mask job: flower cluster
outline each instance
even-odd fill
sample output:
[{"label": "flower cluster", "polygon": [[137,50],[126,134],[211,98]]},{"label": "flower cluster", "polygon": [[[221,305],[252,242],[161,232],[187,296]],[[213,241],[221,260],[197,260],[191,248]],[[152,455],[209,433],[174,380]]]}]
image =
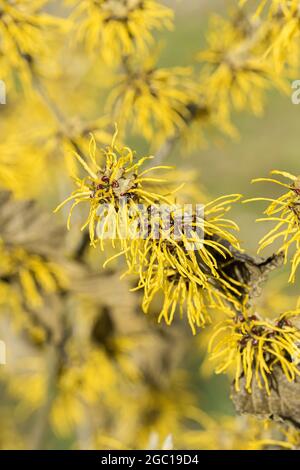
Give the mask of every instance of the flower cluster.
[{"label": "flower cluster", "polygon": [[[270,57],[265,57],[264,45],[267,32],[267,25],[256,17],[249,16],[242,10],[229,20],[214,16],[207,35],[208,49],[198,54],[198,59],[202,63],[201,84],[209,107],[218,118],[215,118],[223,130],[235,137],[236,131],[231,122],[231,109],[239,111],[247,109],[257,115],[261,114],[264,108],[265,94],[268,89],[275,87],[283,91],[287,90],[283,75],[278,74]],[[221,33],[222,37],[222,45],[219,40]]]},{"label": "flower cluster", "polygon": [[21,288],[23,291],[23,295],[27,304],[32,307],[37,307],[41,305],[42,301],[42,297],[39,291],[42,289],[46,293],[52,293],[66,284],[66,279],[62,271],[56,263],[44,259],[40,256],[35,254],[30,254],[20,247],[16,247],[11,249],[3,244],[0,238],[0,252],[1,256],[0,269],[0,276],[6,278],[13,277],[17,277]]},{"label": "flower cluster", "polygon": [[[159,318],[165,320],[168,325],[172,322],[178,305],[183,315],[183,305],[187,306],[188,320],[194,334],[197,327],[203,326],[210,320],[205,307],[219,307],[226,308],[226,302],[234,303],[239,295],[237,285],[228,277],[222,277],[218,262],[219,258],[223,260],[230,259],[232,255],[228,246],[239,248],[238,242],[232,231],[239,229],[236,224],[224,217],[231,204],[241,199],[239,194],[225,196],[204,205],[204,214],[189,213],[190,229],[188,233],[181,227],[175,237],[175,228],[178,217],[176,204],[171,200],[171,194],[160,194],[147,190],[147,183],[163,183],[162,179],[145,176],[152,170],[168,168],[164,166],[151,167],[142,171],[140,167],[149,157],[142,158],[135,163],[133,152],[127,147],[119,147],[115,142],[117,135],[116,131],[110,146],[103,150],[104,161],[101,166],[97,159],[97,152],[95,140],[91,138],[90,155],[90,164],[78,154],[74,155],[88,175],[82,179],[76,177],[75,182],[78,188],[56,208],[55,212],[73,200],[68,219],[69,228],[73,209],[82,202],[89,203],[89,215],[82,228],[89,227],[90,240],[92,245],[100,244],[101,249],[104,250],[104,241],[109,235],[114,246],[116,241],[120,243],[121,251],[107,261],[124,254],[130,271],[139,276],[138,289],[144,289],[143,310],[147,312],[154,297],[158,292],[163,291],[164,301]],[[170,226],[167,232],[161,212],[155,210],[161,202],[169,207]],[[141,217],[141,204],[147,212],[146,216],[154,215],[151,225],[145,227]],[[127,229],[133,226],[133,236]],[[141,237],[139,232],[143,228]]]},{"label": "flower cluster", "polygon": [[42,11],[43,7],[48,3],[48,0],[18,0],[14,1],[0,0],[0,51],[1,77],[7,84],[13,88],[21,84],[25,90],[30,84],[31,80],[31,64],[34,58],[40,58],[45,52],[44,40],[42,39],[45,28],[59,25],[59,21]]},{"label": "flower cluster", "polygon": [[199,91],[196,83],[193,79],[193,71],[191,67],[157,68],[154,58],[149,57],[142,63],[136,64],[133,59],[126,60],[124,64],[124,73],[117,76],[117,82],[108,99],[107,108],[112,110],[121,127],[126,129],[129,123],[133,131],[143,135],[148,140],[160,145],[167,138],[175,136],[186,127],[191,118],[190,104],[198,102]]},{"label": "flower cluster", "polygon": [[[64,289],[68,285],[67,275],[58,261],[64,234],[56,224],[49,224],[49,218],[30,201],[15,201],[9,192],[0,192],[0,283],[2,292],[9,291],[11,300],[17,306],[17,310],[36,309],[43,305],[45,296],[52,294]],[[45,224],[45,228],[42,234],[39,228],[40,223]],[[27,230],[26,235],[22,232],[25,225]],[[45,239],[46,234],[51,240]]]},{"label": "flower cluster", "polygon": [[[230,209],[230,205],[239,199],[241,195],[228,195],[204,205],[204,213],[202,217],[196,217],[192,228],[200,227],[202,232],[201,240],[195,230],[188,236],[183,232],[181,239],[176,242],[170,237],[164,237],[154,241],[151,235],[147,238],[139,264],[140,281],[137,288],[144,288],[143,310],[147,313],[151,303],[156,295],[161,292],[163,293],[163,305],[158,320],[164,319],[167,324],[171,324],[179,305],[181,317],[186,312],[189,324],[194,334],[198,328],[204,326],[211,321],[208,308],[221,308],[225,311],[230,305],[238,305],[240,293],[233,279],[223,277],[219,260],[228,261],[233,257],[230,251],[224,244],[224,239],[233,246],[238,247],[238,242],[232,231],[239,229],[232,221],[224,218],[224,214]],[[196,243],[194,250],[189,249],[190,243]]]},{"label": "flower cluster", "polygon": [[294,283],[297,270],[300,265],[300,178],[287,172],[274,170],[272,174],[282,176],[292,182],[288,184],[273,178],[259,178],[252,181],[255,182],[263,182],[265,181],[274,183],[288,190],[277,199],[267,198],[254,198],[249,201],[261,200],[271,202],[264,213],[268,217],[257,219],[260,221],[270,221],[276,223],[275,227],[266,234],[260,241],[260,250],[262,250],[280,239],[281,245],[278,251],[284,253],[286,263],[289,257],[290,250],[294,251],[291,262],[291,271],[289,281]]},{"label": "flower cluster", "polygon": [[279,426],[274,429],[266,420],[262,422],[253,417],[239,416],[230,416],[222,415],[217,418],[209,416],[201,410],[197,409],[193,409],[191,413],[191,419],[194,425],[192,430],[188,430],[184,433],[183,440],[183,448],[209,450],[221,449],[226,450],[264,450],[278,448],[295,448],[294,442],[299,442],[299,435],[297,441],[297,433],[294,435],[287,433],[283,426],[281,429]]},{"label": "flower cluster", "polygon": [[[140,166],[153,157],[145,157],[135,161],[135,155],[129,147],[116,145],[117,130],[113,137],[111,145],[102,150],[103,162],[99,161],[96,151],[96,144],[95,139],[91,137],[89,156],[89,161],[77,153],[74,154],[78,162],[88,175],[83,178],[75,177],[76,190],[56,208],[55,213],[70,201],[74,201],[69,214],[67,225],[69,229],[73,209],[82,202],[89,202],[89,215],[82,229],[89,227],[90,240],[92,244],[99,242],[102,250],[104,249],[104,238],[110,238],[114,244],[115,239],[120,241],[125,254],[128,250],[127,240],[129,236],[129,224],[137,229],[134,224],[138,216],[138,205],[147,205],[159,202],[168,202],[168,199],[161,195],[148,191],[144,186],[147,181],[155,182],[163,180],[146,176],[150,171],[169,168],[165,166],[158,166],[141,171]],[[109,237],[105,237],[108,230],[112,230]],[[133,231],[132,238],[138,233]]]},{"label": "flower cluster", "polygon": [[[173,28],[173,10],[156,0],[68,0],[50,3],[46,0],[0,0],[0,68],[9,93],[6,107],[1,105],[0,186],[0,235],[0,355],[5,340],[10,356],[5,367],[0,367],[1,395],[0,419],[3,424],[0,434],[0,448],[51,448],[53,432],[57,435],[53,445],[87,448],[144,448],[173,440],[177,448],[300,448],[299,432],[263,430],[257,421],[222,416],[216,421],[193,407],[196,400],[190,390],[186,359],[192,353],[193,364],[201,362],[207,351],[210,338],[212,357],[218,362],[217,371],[236,375],[232,398],[238,412],[248,407],[255,414],[274,415],[299,425],[299,308],[291,312],[288,294],[269,292],[273,302],[266,308],[252,303],[260,295],[268,273],[293,254],[291,280],[295,280],[300,261],[299,218],[300,178],[284,172],[276,172],[290,181],[278,183],[287,190],[281,197],[268,200],[267,218],[277,225],[261,242],[261,249],[281,240],[280,252],[263,259],[242,252],[236,234],[238,227],[227,214],[240,198],[239,193],[221,196],[223,181],[218,181],[214,198],[207,196],[190,159],[178,165],[179,156],[189,157],[191,145],[220,133],[237,136],[232,114],[247,110],[260,115],[269,89],[290,90],[286,80],[299,73],[299,0],[272,0],[242,1],[228,20],[213,17],[207,36],[207,50],[197,54],[198,63],[191,63],[191,51],[180,32],[172,35],[172,51],[155,60],[162,43],[157,32]],[[81,230],[66,231],[50,213],[54,202],[65,198],[56,211],[70,204],[68,228],[76,208],[85,218]],[[183,145],[176,154],[178,171],[167,164],[179,139]],[[207,326],[194,342],[178,318],[183,318],[194,334]],[[263,313],[278,309],[286,314],[266,320]],[[120,132],[111,138],[111,125],[117,121]],[[214,335],[208,324],[222,320]],[[74,185],[70,188],[66,173],[73,175]],[[211,165],[207,165],[204,178],[210,179]],[[120,272],[125,265],[126,277],[120,283]],[[110,263],[110,269],[99,270],[99,265]],[[187,182],[184,188],[180,185],[182,177]],[[224,179],[229,173],[224,163]],[[194,202],[202,202],[200,212]],[[152,167],[150,153],[156,156]]]},{"label": "flower cluster", "polygon": [[[210,349],[212,353],[211,359],[221,362],[216,369],[216,373],[222,373],[234,365],[235,371],[235,387],[238,392],[240,388],[239,383],[241,376],[245,376],[245,388],[251,394],[252,383],[255,379],[260,388],[265,387],[268,394],[272,385],[272,371],[276,364],[280,366],[288,381],[293,382],[300,373],[298,367],[300,359],[300,333],[297,323],[300,313],[299,309],[282,314],[277,320],[272,321],[264,320],[256,314],[239,314],[221,323],[210,339]],[[215,345],[215,340],[222,332],[222,337]]]},{"label": "flower cluster", "polygon": [[124,0],[120,1],[112,0],[84,0],[79,2],[76,0],[71,0],[71,3],[77,4],[71,15],[71,19],[75,22],[77,39],[84,42],[89,51],[99,51],[103,59],[107,62],[117,64],[124,57],[135,52],[144,53],[152,39],[151,31],[154,30],[172,27],[173,11],[154,0]]}]

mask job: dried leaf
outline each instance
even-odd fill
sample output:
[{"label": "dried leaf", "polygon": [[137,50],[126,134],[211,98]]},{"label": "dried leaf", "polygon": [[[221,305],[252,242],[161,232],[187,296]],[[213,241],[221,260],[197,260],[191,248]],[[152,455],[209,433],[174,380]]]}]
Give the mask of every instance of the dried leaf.
[{"label": "dried leaf", "polygon": [[260,388],[257,382],[254,378],[252,384],[252,393],[248,393],[244,388],[245,382],[245,377],[240,378],[241,391],[237,392],[233,386],[232,391],[232,399],[238,413],[254,415],[258,417],[272,419],[276,421],[283,421],[291,424],[297,428],[300,428],[300,379],[298,378],[293,382],[289,382],[280,367],[275,367],[272,376],[270,395],[268,395],[265,388]]},{"label": "dried leaf", "polygon": [[221,243],[231,252],[232,258],[225,261],[221,259],[218,260],[220,268],[221,274],[227,281],[231,278],[241,284],[238,288],[241,294],[241,300],[243,300],[246,295],[250,302],[252,298],[260,296],[264,285],[268,278],[269,273],[283,265],[284,258],[282,253],[273,255],[265,259],[260,257],[255,257],[247,254],[234,248],[225,240],[217,240]]}]

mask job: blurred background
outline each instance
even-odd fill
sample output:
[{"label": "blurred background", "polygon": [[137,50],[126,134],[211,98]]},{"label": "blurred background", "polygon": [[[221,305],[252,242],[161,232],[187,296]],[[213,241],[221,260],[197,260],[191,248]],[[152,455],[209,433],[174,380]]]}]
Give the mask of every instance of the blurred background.
[{"label": "blurred background", "polygon": [[[111,448],[154,446],[161,446],[168,435],[172,434],[176,442],[176,429],[172,428],[178,420],[178,414],[185,415],[184,409],[199,409],[222,424],[223,416],[235,416],[230,397],[231,378],[226,375],[216,376],[206,358],[207,332],[203,340],[192,336],[187,326],[175,324],[173,333],[163,324],[158,325],[139,311],[138,300],[128,299],[128,285],[121,285],[114,266],[108,274],[93,284],[83,283],[76,271],[78,282],[72,289],[81,299],[70,299],[71,321],[78,326],[80,343],[85,349],[84,331],[92,328],[94,337],[98,335],[94,316],[95,302],[100,304],[102,326],[100,330],[113,330],[118,324],[118,353],[112,352],[112,343],[96,351],[94,359],[86,361],[85,384],[86,389],[76,403],[70,405],[73,387],[81,386],[83,380],[75,366],[60,386],[64,392],[49,422],[47,418],[51,404],[44,396],[45,390],[52,392],[55,385],[37,381],[27,382],[26,373],[18,381],[18,373],[28,367],[21,361],[10,377],[4,377],[1,387],[2,392],[0,417],[3,437],[2,447],[26,447],[24,436],[32,434],[37,448],[61,449],[78,447]],[[242,193],[246,198],[263,195],[271,197],[279,195],[277,189],[267,184],[250,184],[253,178],[268,176],[272,169],[285,170],[295,174],[299,174],[299,140],[300,106],[293,105],[290,96],[270,91],[263,116],[258,117],[245,113],[234,114],[234,121],[239,131],[239,138],[232,139],[219,135],[207,135],[202,144],[190,150],[183,146],[175,146],[163,163],[177,165],[182,178],[190,171],[196,172],[195,184],[212,198],[231,193]],[[57,74],[52,63],[54,78],[50,84],[51,66],[47,75],[50,92],[67,115],[76,121],[76,115],[90,119],[102,113],[107,92],[105,86],[111,80],[107,69],[98,64],[85,63],[80,54],[70,57],[67,47],[60,59],[64,65],[63,74]],[[232,3],[223,1],[180,0],[164,2],[175,10],[175,30],[155,33],[160,50],[159,67],[185,66],[195,62],[195,56],[204,46],[209,17],[214,13],[224,14]],[[271,316],[279,315],[283,309],[294,309],[299,285],[287,285],[288,268],[282,268],[271,275],[264,293],[257,301],[257,308],[272,309]],[[241,227],[240,240],[246,252],[255,256],[259,240],[265,233],[265,226],[255,222],[265,208],[263,203],[236,204],[231,216]],[[69,193],[72,186],[66,174],[59,180],[55,163],[48,169],[55,183],[44,185],[38,196],[40,205],[49,212]],[[33,135],[39,132],[41,145],[48,146],[50,155],[55,155],[56,148],[42,125],[50,120],[39,110],[34,124],[23,131],[22,138],[30,144]],[[44,355],[43,340],[36,339],[36,344],[24,353],[23,346],[19,349],[21,357],[27,358],[31,368],[43,376],[51,357],[40,363],[39,358]],[[7,355],[9,361],[15,338],[6,319],[1,327],[1,336],[8,344]],[[90,438],[95,403],[100,400],[102,408],[113,410],[107,414],[100,409],[93,444]],[[140,155],[148,152],[149,145],[139,137],[130,136],[129,144]],[[130,364],[133,357],[133,364],[140,366],[151,386],[134,385],[137,378],[135,368]],[[69,246],[76,243],[76,231],[80,225],[81,216],[75,215],[74,227],[68,236]],[[95,267],[101,260],[101,255],[92,253],[86,256]],[[165,371],[174,370],[175,380],[165,384]],[[72,343],[68,351],[77,363],[76,348]],[[51,317],[56,308],[49,303],[46,316]],[[18,122],[25,117],[14,115],[14,108],[9,118]],[[89,410],[81,403],[83,395],[92,406]],[[94,285],[97,301],[87,296]],[[58,1],[49,11],[62,12]],[[65,223],[67,210],[56,218]],[[187,425],[190,430],[198,429],[198,424]],[[113,372],[108,359],[113,353]],[[31,397],[34,412],[28,411]],[[181,354],[180,345],[185,343],[185,352]],[[128,324],[131,320],[136,325],[129,330]],[[98,394],[105,381],[105,392]],[[273,252],[274,247],[263,254],[267,256]],[[190,445],[179,439],[179,445]],[[7,422],[11,422],[12,430],[8,430]],[[124,386],[123,379],[131,383]],[[142,365],[145,356],[147,365]]]}]

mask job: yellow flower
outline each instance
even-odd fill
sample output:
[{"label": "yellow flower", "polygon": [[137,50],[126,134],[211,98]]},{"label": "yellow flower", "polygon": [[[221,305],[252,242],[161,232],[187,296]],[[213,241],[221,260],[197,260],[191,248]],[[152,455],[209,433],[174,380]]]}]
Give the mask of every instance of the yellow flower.
[{"label": "yellow flower", "polygon": [[[228,304],[238,304],[238,299],[241,295],[238,289],[238,283],[229,277],[223,276],[220,260],[224,263],[233,259],[228,245],[238,248],[239,244],[235,236],[231,231],[239,229],[235,223],[225,218],[224,214],[230,209],[230,204],[236,202],[241,195],[227,195],[204,205],[205,218],[200,214],[194,214],[194,219],[191,224],[191,232],[187,234],[183,231],[179,240],[174,239],[172,229],[169,234],[164,233],[163,225],[160,226],[160,236],[155,240],[151,232],[147,238],[143,247],[139,247],[140,254],[138,264],[139,268],[138,273],[140,278],[137,289],[144,289],[143,310],[147,312],[153,299],[159,292],[163,293],[163,304],[158,320],[164,319],[170,325],[179,306],[181,317],[185,308],[190,327],[194,335],[198,328],[204,326],[211,321],[207,311],[209,307],[228,309]],[[174,216],[171,212],[171,228],[176,225],[176,211]],[[201,228],[201,235],[196,229]]]},{"label": "yellow flower", "polygon": [[[33,308],[42,306],[45,295],[57,292],[67,287],[68,281],[65,271],[60,262],[62,254],[63,242],[63,231],[49,219],[49,215],[39,210],[32,200],[14,200],[9,192],[0,192],[0,280],[7,284],[12,292],[16,302],[18,298],[23,310],[27,307]],[[44,227],[42,232],[40,229],[41,223]]]},{"label": "yellow flower", "polygon": [[294,450],[299,450],[300,446],[300,433],[298,429],[297,429],[292,426],[287,426],[289,427],[281,427],[281,431],[286,442],[285,446],[284,445],[281,447],[285,447]]},{"label": "yellow flower", "polygon": [[12,1],[0,0],[0,55],[1,77],[7,85],[15,87],[17,85],[16,76],[25,90],[31,84],[32,68],[34,58],[39,58],[45,51],[45,31],[45,27],[56,25],[58,24],[58,20],[42,12],[42,8],[48,3],[48,0],[18,0]]},{"label": "yellow flower", "polygon": [[31,254],[21,247],[6,247],[0,237],[0,272],[2,277],[18,277],[25,303],[32,307],[36,307],[41,306],[43,302],[41,290],[45,293],[51,293],[55,292],[61,287],[66,286],[66,279],[60,267],[54,262],[47,260],[36,254]]},{"label": "yellow flower", "polygon": [[161,195],[149,191],[144,187],[147,182],[161,182],[165,180],[145,176],[150,172],[157,169],[165,169],[170,167],[164,166],[157,166],[140,171],[144,162],[154,157],[144,157],[137,160],[132,150],[128,147],[116,145],[117,130],[113,137],[111,145],[102,150],[102,163],[96,154],[96,144],[93,136],[90,143],[89,162],[75,152],[75,157],[87,174],[83,179],[75,177],[76,190],[55,209],[57,211],[70,201],[73,201],[69,214],[67,225],[69,229],[73,209],[80,203],[85,202],[89,204],[89,214],[86,221],[82,227],[82,231],[88,226],[92,246],[99,242],[101,250],[104,250],[104,242],[108,234],[112,241],[113,247],[115,239],[119,241],[122,248],[121,254],[129,252],[130,246],[128,241],[135,236],[139,219],[139,203],[148,206],[160,201],[168,203],[168,199]]},{"label": "yellow flower", "polygon": [[[262,0],[254,12],[253,17],[257,21],[263,21],[265,28],[265,33],[261,44],[265,47],[263,59],[270,57],[272,60],[277,72],[282,72],[283,68],[287,65],[294,67],[299,66],[299,36],[300,32],[299,25],[299,0],[293,0],[285,1],[277,0]],[[240,4],[244,4],[248,0],[242,0]]]},{"label": "yellow flower", "polygon": [[37,147],[30,143],[22,144],[16,134],[11,134],[11,126],[7,126],[5,138],[0,145],[0,188],[11,191],[15,197],[24,198],[36,197],[44,189],[46,172],[45,167],[45,161],[44,156]]},{"label": "yellow flower", "polygon": [[[273,63],[264,54],[263,44],[265,36],[265,23],[260,24],[254,19],[245,18],[240,11],[240,15],[228,21],[216,16],[212,17],[212,24],[207,36],[208,49],[198,54],[198,58],[203,64],[201,73],[202,87],[208,105],[218,117],[217,122],[221,123],[221,129],[235,137],[236,131],[231,122],[230,117],[232,108],[238,111],[247,109],[257,115],[263,112],[265,91],[274,86],[282,90],[287,89],[283,79],[274,70]],[[220,35],[223,40],[220,42]]]},{"label": "yellow flower", "polygon": [[300,178],[287,172],[274,170],[271,174],[279,175],[292,181],[290,184],[284,183],[276,179],[268,178],[259,178],[252,181],[255,182],[263,182],[265,181],[277,184],[289,190],[277,199],[263,197],[250,199],[249,201],[254,201],[259,200],[271,202],[264,212],[267,217],[258,219],[258,221],[267,221],[276,222],[275,227],[266,234],[260,241],[260,251],[274,243],[276,241],[281,240],[281,245],[278,251],[284,253],[285,257],[285,262],[287,262],[290,250],[294,250],[294,252],[291,263],[292,264],[289,282],[294,282],[297,270],[300,265]]},{"label": "yellow flower", "polygon": [[299,67],[299,40],[300,34],[299,21],[300,17],[299,12],[299,4],[298,0],[292,0],[288,2],[274,2],[269,12],[270,22],[271,23],[269,39],[270,45],[266,53],[271,53],[277,71],[280,72],[283,68],[284,64],[288,64],[292,67]]},{"label": "yellow flower", "polygon": [[[221,361],[215,370],[218,374],[224,372],[233,366],[235,370],[235,390],[240,391],[240,376],[245,375],[245,388],[250,394],[253,378],[257,381],[260,388],[265,387],[266,391],[270,393],[272,370],[275,365],[279,365],[289,381],[293,382],[300,373],[298,366],[300,359],[300,332],[293,320],[299,319],[300,309],[283,313],[276,321],[263,320],[256,314],[252,315],[239,313],[233,318],[229,318],[221,323],[211,338],[209,349],[212,353],[211,360]],[[215,345],[215,340],[221,334],[219,341]]]},{"label": "yellow flower", "polygon": [[[180,436],[182,431],[182,422],[186,417],[187,411],[194,403],[194,398],[187,387],[187,376],[185,371],[179,369],[164,377],[167,381],[163,384],[147,383],[138,388],[132,389],[130,395],[122,395],[122,400],[117,409],[118,418],[117,423],[117,430],[109,436],[103,436],[103,432],[99,430],[96,443],[96,448],[102,449],[111,446],[108,448],[132,448],[136,449],[155,448],[156,441],[154,433],[164,439],[168,437],[171,431],[173,436]],[[114,415],[112,421],[116,421],[116,416]]]},{"label": "yellow flower", "polygon": [[76,36],[79,41],[84,41],[88,50],[91,51],[100,52],[103,59],[110,63],[118,63],[122,57],[138,52],[140,54],[144,53],[148,46],[153,40],[151,32],[165,27],[170,29],[172,26],[173,12],[165,6],[153,0],[124,0],[120,1],[114,0],[82,0],[79,2],[76,0],[71,0],[71,3],[77,3],[76,7],[71,15],[71,19],[76,22]]},{"label": "yellow flower", "polygon": [[156,68],[154,58],[150,57],[142,63],[135,64],[132,60],[127,60],[124,65],[125,71],[112,91],[107,102],[107,108],[112,109],[122,129],[130,126],[131,130],[140,134],[153,143],[160,144],[167,138],[176,135],[181,129],[186,127],[191,115],[190,105],[198,101],[198,92],[196,84],[192,77],[192,67]]},{"label": "yellow flower", "polygon": [[[58,375],[57,382],[57,393],[52,406],[50,414],[50,422],[53,429],[58,435],[68,435],[82,423],[85,421],[87,406],[96,406],[100,399],[103,401],[103,396],[116,386],[117,374],[113,363],[106,355],[104,351],[95,348],[87,352],[81,359],[76,353],[72,356],[68,358],[68,364],[64,366]],[[99,368],[101,364],[101,373],[99,373]]]},{"label": "yellow flower", "polygon": [[266,421],[262,422],[256,418],[247,416],[230,416],[222,415],[215,418],[208,415],[200,409],[195,408],[190,411],[192,426],[184,431],[178,439],[175,438],[175,445],[179,444],[177,448],[182,448],[206,450],[263,450],[269,445],[275,445],[279,443],[272,439],[274,429]]},{"label": "yellow flower", "polygon": [[[89,164],[78,154],[74,155],[88,175],[82,179],[76,177],[75,182],[78,188],[54,210],[57,211],[69,201],[73,201],[69,214],[67,226],[69,227],[73,208],[85,201],[89,206],[89,214],[82,228],[89,227],[91,245],[99,244],[102,251],[104,250],[104,240],[110,237],[114,247],[116,240],[121,250],[105,262],[104,266],[111,260],[124,254],[130,271],[140,277],[136,289],[144,289],[143,309],[146,313],[155,295],[162,290],[165,299],[159,319],[164,318],[168,325],[172,322],[177,306],[183,311],[183,307],[187,308],[188,321],[194,333],[209,320],[205,305],[226,308],[226,303],[236,303],[239,296],[238,283],[227,277],[219,269],[217,258],[224,260],[231,259],[232,255],[228,246],[239,248],[238,241],[231,231],[239,229],[235,223],[223,217],[232,204],[239,199],[240,195],[223,196],[214,201],[204,205],[205,217],[197,213],[187,213],[177,207],[171,197],[171,191],[167,197],[147,189],[147,183],[161,183],[163,180],[146,176],[151,170],[169,168],[164,166],[159,166],[140,171],[142,165],[148,157],[143,158],[134,163],[134,154],[130,148],[117,146],[115,142],[117,135],[116,131],[111,145],[102,151],[104,159],[102,163],[96,159],[96,147],[94,139],[91,140]],[[177,224],[179,214],[181,219],[187,216],[190,223],[188,233],[183,225]],[[166,227],[166,221],[160,203],[167,205],[170,226]],[[141,204],[144,211],[141,216]],[[103,203],[107,205],[103,211]]]}]

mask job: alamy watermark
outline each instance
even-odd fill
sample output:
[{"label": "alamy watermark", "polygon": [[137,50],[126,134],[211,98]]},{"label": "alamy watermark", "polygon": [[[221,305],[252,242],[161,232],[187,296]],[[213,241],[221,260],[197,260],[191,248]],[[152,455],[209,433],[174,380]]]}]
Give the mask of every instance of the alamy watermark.
[{"label": "alamy watermark", "polygon": [[106,203],[100,204],[97,211],[98,221],[96,228],[97,239],[145,239],[150,238],[154,240],[165,239],[173,240],[176,242],[183,241],[185,248],[189,251],[194,251],[199,250],[203,246],[204,230],[204,204],[186,204],[182,205],[178,204],[157,204],[147,205],[134,203],[124,196],[119,199],[119,206],[117,210],[113,204]]},{"label": "alamy watermark", "polygon": [[300,103],[300,80],[296,80],[292,82],[291,86],[294,91],[291,96],[292,103],[295,105],[299,105]]},{"label": "alamy watermark", "polygon": [[0,103],[1,105],[5,105],[6,103],[6,85],[4,81],[2,80],[0,80]]},{"label": "alamy watermark", "polygon": [[0,365],[5,365],[6,363],[6,345],[4,341],[0,340]]}]

